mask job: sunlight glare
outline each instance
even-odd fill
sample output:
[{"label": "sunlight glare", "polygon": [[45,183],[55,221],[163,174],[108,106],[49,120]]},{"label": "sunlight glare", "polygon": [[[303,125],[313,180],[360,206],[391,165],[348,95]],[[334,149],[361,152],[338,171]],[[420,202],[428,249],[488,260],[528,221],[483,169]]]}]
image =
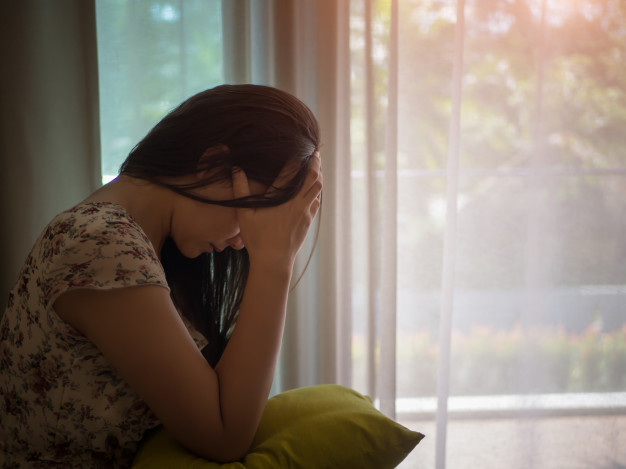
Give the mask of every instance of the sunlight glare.
[{"label": "sunlight glare", "polygon": [[534,16],[538,18],[541,18],[543,4],[545,3],[546,21],[549,25],[557,27],[562,26],[567,18],[575,12],[579,3],[583,3],[584,6],[590,3],[588,2],[581,2],[578,0],[529,0],[530,8]]}]

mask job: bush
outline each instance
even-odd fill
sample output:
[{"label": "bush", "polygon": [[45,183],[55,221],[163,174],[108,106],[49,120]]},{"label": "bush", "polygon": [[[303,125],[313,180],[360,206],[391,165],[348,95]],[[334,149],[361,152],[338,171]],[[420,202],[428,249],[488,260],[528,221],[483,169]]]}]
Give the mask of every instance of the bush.
[{"label": "bush", "polygon": [[[479,395],[535,393],[600,392],[623,391],[626,387],[626,326],[621,329],[609,332],[600,332],[592,327],[580,334],[568,333],[562,329],[523,329],[519,327],[506,331],[486,327],[474,328],[469,333],[455,331],[452,337],[450,391],[452,395]],[[400,331],[398,339],[398,393],[400,397],[428,396],[436,394],[438,347],[435,336],[426,332],[408,333]]]}]

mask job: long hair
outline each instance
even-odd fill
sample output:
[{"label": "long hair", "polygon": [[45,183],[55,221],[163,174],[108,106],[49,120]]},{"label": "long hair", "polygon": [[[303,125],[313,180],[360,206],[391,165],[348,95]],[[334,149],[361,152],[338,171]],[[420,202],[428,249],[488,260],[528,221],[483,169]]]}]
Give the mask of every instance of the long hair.
[{"label": "long hair", "polygon": [[[264,207],[280,205],[295,196],[302,186],[309,170],[314,152],[319,148],[319,127],[313,113],[298,99],[287,93],[271,87],[256,85],[222,85],[192,96],[170,112],[134,147],[121,167],[120,173],[155,183],[187,197],[207,203],[232,207]],[[236,322],[249,270],[249,258],[245,248],[239,251],[228,248],[221,252],[206,253],[194,259],[184,257],[171,239],[167,239],[161,251],[161,260],[171,291],[172,301],[181,312],[208,340],[210,345],[202,352],[213,367],[217,364]],[[237,199],[216,201],[199,197],[193,189],[232,179],[232,167],[242,168],[249,180],[258,182],[272,189],[265,193]],[[271,186],[286,164],[290,169],[290,180],[279,187]],[[204,176],[192,183],[183,184],[179,182],[183,176],[200,173]]]}]

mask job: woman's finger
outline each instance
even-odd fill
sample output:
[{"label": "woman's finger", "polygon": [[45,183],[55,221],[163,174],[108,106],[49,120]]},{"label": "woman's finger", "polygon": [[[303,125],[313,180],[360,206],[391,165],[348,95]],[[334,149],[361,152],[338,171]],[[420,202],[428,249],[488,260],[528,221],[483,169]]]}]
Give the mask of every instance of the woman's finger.
[{"label": "woman's finger", "polygon": [[241,198],[245,197],[250,196],[250,189],[246,174],[242,169],[237,167],[233,167],[232,172],[232,176],[233,194],[235,199]]},{"label": "woman's finger", "polygon": [[310,206],[310,214],[313,219],[318,212],[320,208],[321,204],[321,191],[313,200]]},{"label": "woman's finger", "polygon": [[[299,167],[295,164],[288,164],[283,167],[271,186],[267,191],[270,191],[274,188],[278,188],[283,187],[288,185],[293,178]],[[311,177],[311,173],[314,169],[321,167],[321,160],[318,151],[315,151],[313,160],[310,171],[308,177]],[[307,188],[308,186],[306,182],[303,188]]]},{"label": "woman's finger", "polygon": [[321,162],[318,161],[312,166],[302,191],[301,192],[302,197],[306,199],[311,199],[319,196],[321,193],[323,185],[323,175],[321,169]]}]

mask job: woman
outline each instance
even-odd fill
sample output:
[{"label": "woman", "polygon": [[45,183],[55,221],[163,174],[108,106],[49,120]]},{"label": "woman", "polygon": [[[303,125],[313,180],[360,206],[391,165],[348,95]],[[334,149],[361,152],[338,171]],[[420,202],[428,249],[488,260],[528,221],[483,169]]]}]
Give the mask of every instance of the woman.
[{"label": "woman", "polygon": [[71,209],[57,216],[41,235],[27,259],[0,325],[0,412],[3,467],[129,467],[142,434],[160,422],[188,449],[210,460],[225,461],[240,459],[249,448],[268,396],[279,351],[294,259],[320,206],[322,181],[317,122],[308,108],[292,96],[273,88],[250,85],[222,86],[195,95],[170,113],[134,148],[122,166],[120,176]]}]

